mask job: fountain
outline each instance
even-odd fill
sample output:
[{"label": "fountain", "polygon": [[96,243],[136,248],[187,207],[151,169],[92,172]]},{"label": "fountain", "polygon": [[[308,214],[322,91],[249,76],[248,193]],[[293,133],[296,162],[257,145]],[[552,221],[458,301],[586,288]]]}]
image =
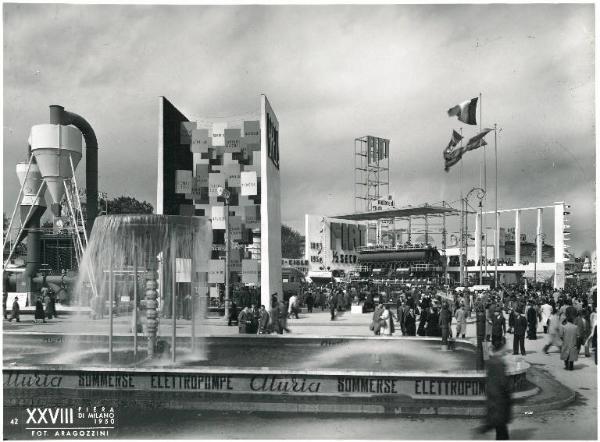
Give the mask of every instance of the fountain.
[{"label": "fountain", "polygon": [[[109,327],[108,334],[108,364],[113,365],[114,317],[115,310],[132,311],[131,330],[133,337],[133,362],[137,362],[138,345],[137,340],[139,328],[142,321],[138,314],[141,306],[145,311],[145,333],[147,340],[146,356],[150,361],[157,356],[157,336],[159,328],[159,311],[165,317],[170,317],[172,323],[171,348],[172,363],[176,358],[176,326],[178,291],[182,290],[181,273],[187,273],[184,284],[194,300],[200,292],[201,287],[206,288],[206,271],[211,248],[212,235],[206,219],[195,217],[152,215],[108,215],[97,218],[86,250],[81,265],[79,278],[75,286],[75,304],[81,307],[88,307],[91,318],[103,318],[108,304]],[[191,311],[194,320],[204,300],[201,296],[199,302],[194,302]],[[145,300],[138,297],[141,273],[145,282]],[[120,357],[118,363],[125,364],[130,362]],[[195,327],[191,327],[194,338]],[[126,309],[121,307],[126,302]]]},{"label": "fountain", "polygon": [[[34,399],[62,405],[125,404],[129,407],[149,407],[275,411],[407,414],[451,414],[470,415],[484,412],[485,372],[477,370],[477,349],[470,342],[458,340],[455,351],[442,352],[437,338],[336,337],[259,335],[223,336],[202,335],[201,352],[196,349],[196,323],[203,319],[206,306],[204,297],[192,303],[191,334],[177,333],[177,292],[188,288],[192,294],[205,294],[212,239],[207,219],[192,217],[152,215],[112,215],[97,217],[75,288],[75,301],[81,309],[87,308],[91,319],[73,323],[81,328],[71,333],[52,334],[4,335],[4,393],[17,405],[30,403]],[[515,393],[521,397],[533,396],[539,390],[526,380],[527,363],[516,361],[510,366],[510,377]],[[146,347],[138,349],[139,323],[143,325]],[[145,283],[144,300],[138,295],[142,279]],[[131,326],[130,331],[123,327],[123,314]],[[116,313],[120,315],[117,330],[113,327]],[[138,316],[138,310],[145,311],[145,319]],[[103,318],[108,309],[108,322]]]}]

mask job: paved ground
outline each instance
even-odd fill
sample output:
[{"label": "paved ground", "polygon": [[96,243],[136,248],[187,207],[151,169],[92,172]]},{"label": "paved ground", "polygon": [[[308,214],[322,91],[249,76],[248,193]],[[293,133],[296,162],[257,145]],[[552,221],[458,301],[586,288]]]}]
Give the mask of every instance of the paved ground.
[{"label": "paved ground", "polygon": [[[478,424],[477,420],[460,418],[354,417],[322,416],[270,416],[253,413],[174,413],[167,418],[163,413],[158,419],[127,419],[128,423],[121,422],[120,437],[150,438],[163,437],[191,438],[334,439],[494,439],[493,432],[483,436],[473,434],[473,430]],[[515,416],[510,428],[512,439],[597,439],[597,367],[592,359],[581,356],[573,371],[565,371],[556,348],[547,356],[541,351],[546,337],[540,333],[536,341],[526,340],[527,355],[523,358],[534,366],[545,371],[551,376],[577,393],[578,399],[566,408],[544,412],[531,412],[524,410]],[[299,319],[290,319],[288,324],[293,334],[325,336],[369,336],[370,314],[363,315],[343,314],[334,321],[329,321],[329,312],[318,312],[310,314],[302,313]],[[46,324],[33,324],[31,319],[25,317],[20,324],[4,322],[4,331],[22,333],[32,332],[65,333],[75,333],[80,332],[104,334],[108,328],[107,320],[90,321],[86,318],[67,317],[50,321]],[[220,319],[209,319],[197,325],[197,335],[226,335],[237,334],[237,327],[229,327]],[[130,318],[120,317],[115,319],[115,334],[130,334]],[[190,321],[177,321],[177,331],[178,335],[190,335]],[[168,336],[171,329],[171,322],[162,320],[160,334]],[[476,329],[471,321],[467,328],[467,336],[472,338]],[[507,335],[508,344],[512,345],[512,335]]]}]

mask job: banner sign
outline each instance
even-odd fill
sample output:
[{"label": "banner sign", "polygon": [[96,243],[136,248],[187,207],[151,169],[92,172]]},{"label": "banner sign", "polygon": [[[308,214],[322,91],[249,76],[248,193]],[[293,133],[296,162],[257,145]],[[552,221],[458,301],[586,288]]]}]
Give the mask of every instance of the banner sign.
[{"label": "banner sign", "polygon": [[367,136],[368,152],[368,160],[369,164],[376,163],[384,159],[389,157],[389,140],[371,136]]},{"label": "banner sign", "polygon": [[241,187],[241,182],[240,163],[231,163],[229,164],[225,164],[222,169],[222,173],[224,173],[226,177],[227,183],[227,187],[231,188],[232,187]]},{"label": "banner sign", "polygon": [[192,194],[192,184],[193,178],[191,170],[176,170],[175,181],[176,182],[175,189],[175,194]]},{"label": "banner sign", "polygon": [[241,217],[237,216],[229,216],[229,235],[230,241],[242,241],[242,221]]},{"label": "banner sign", "polygon": [[224,132],[228,123],[213,123],[212,128],[212,146],[217,147],[225,147]]},{"label": "banner sign", "polygon": [[223,230],[226,228],[225,211],[225,206],[211,206],[211,214],[212,230]]},{"label": "banner sign", "polygon": [[[27,389],[85,390],[130,391],[198,392],[225,393],[265,394],[309,396],[336,396],[361,397],[384,396],[388,397],[403,396],[418,400],[447,400],[476,399],[485,400],[485,380],[484,376],[470,377],[413,376],[409,377],[356,375],[345,376],[267,372],[247,373],[207,372],[189,371],[155,372],[129,371],[125,369],[119,371],[99,370],[52,371],[42,369],[34,373],[16,370],[3,371],[4,388]],[[518,390],[521,375],[511,376],[512,383]]]},{"label": "banner sign", "polygon": [[252,259],[242,259],[242,283],[249,284],[253,284],[258,285],[260,280],[260,261]]},{"label": "banner sign", "polygon": [[240,129],[225,129],[224,133],[225,153],[241,152],[241,133]]},{"label": "banner sign", "polygon": [[257,195],[257,176],[256,171],[244,171],[240,173],[241,185],[241,194],[243,195],[250,196]]},{"label": "banner sign", "polygon": [[244,137],[246,145],[255,144],[260,145],[260,121],[244,121]]},{"label": "banner sign", "polygon": [[209,180],[208,181],[209,197],[218,197],[217,190],[220,187],[225,187],[225,174],[218,172],[220,173],[208,173]]},{"label": "banner sign", "polygon": [[207,129],[193,129],[191,135],[191,152],[196,153],[207,153],[210,145],[209,140],[209,134]]},{"label": "banner sign", "polygon": [[191,273],[191,268],[192,260],[189,258],[176,258],[176,282],[185,282],[190,283],[192,282]]},{"label": "banner sign", "polygon": [[218,259],[211,259],[209,262],[208,283],[224,283],[224,279],[225,261]]}]

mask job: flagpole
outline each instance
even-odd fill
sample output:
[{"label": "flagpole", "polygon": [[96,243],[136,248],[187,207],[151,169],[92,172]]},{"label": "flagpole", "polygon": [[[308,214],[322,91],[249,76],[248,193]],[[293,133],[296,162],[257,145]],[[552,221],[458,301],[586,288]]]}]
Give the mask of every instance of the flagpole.
[{"label": "flagpole", "polygon": [[[464,247],[464,210],[463,187],[463,161],[461,155],[460,164],[460,171],[459,175],[460,187],[460,201],[461,205],[460,228],[459,257],[460,275],[459,279],[460,285],[464,287],[465,276],[464,271],[464,261],[463,257]],[[462,127],[460,128],[461,138],[461,149],[463,148]]]},{"label": "flagpole", "polygon": [[495,261],[494,272],[495,290],[498,286],[498,274],[499,244],[499,237],[498,214],[498,170],[497,147],[497,122],[494,125],[494,143],[495,165],[495,228],[496,232],[494,248],[495,252],[494,255]]},{"label": "flagpole", "polygon": [[[484,188],[484,199],[480,203],[484,205],[487,194],[487,182],[486,159],[486,147],[484,144],[483,149],[483,186],[479,186]],[[480,134],[482,131],[482,94],[480,91],[479,98],[479,116]],[[483,206],[482,208],[481,219],[481,223],[480,234],[485,231],[485,215],[483,212]],[[482,262],[483,256],[481,248],[481,237],[478,239],[480,246],[478,251],[480,263]],[[481,280],[481,269],[480,271],[480,282]]]}]

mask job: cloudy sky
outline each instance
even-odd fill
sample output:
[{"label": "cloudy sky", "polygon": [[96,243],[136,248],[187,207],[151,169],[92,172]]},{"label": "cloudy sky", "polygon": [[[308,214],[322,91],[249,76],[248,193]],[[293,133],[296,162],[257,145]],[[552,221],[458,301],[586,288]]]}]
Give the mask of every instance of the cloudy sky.
[{"label": "cloudy sky", "polygon": [[[86,118],[94,127],[99,140],[100,190],[114,197],[125,193],[156,204],[158,96],[165,95],[188,117],[221,121],[220,117],[239,118],[259,111],[259,93],[266,93],[278,116],[280,128],[283,221],[303,232],[304,213],[337,214],[354,211],[353,160],[354,138],[369,134],[391,139],[391,191],[399,205],[458,200],[460,193],[458,167],[445,174],[441,155],[453,128],[464,127],[464,136],[474,136],[476,128],[447,117],[446,110],[459,102],[483,94],[483,126],[497,124],[502,130],[498,136],[499,209],[551,204],[562,199],[572,205],[573,252],[579,253],[595,249],[594,5],[513,5],[259,6],[105,6],[33,4],[4,4],[4,210],[10,215],[19,188],[14,163],[25,158],[30,125],[48,122],[48,104],[60,104]],[[479,185],[481,154],[478,150],[465,156],[463,190]],[[493,142],[487,152],[489,208],[493,210]],[[524,230],[531,235],[535,228],[533,218],[525,220]],[[552,230],[552,216],[547,212],[543,222]]]}]

